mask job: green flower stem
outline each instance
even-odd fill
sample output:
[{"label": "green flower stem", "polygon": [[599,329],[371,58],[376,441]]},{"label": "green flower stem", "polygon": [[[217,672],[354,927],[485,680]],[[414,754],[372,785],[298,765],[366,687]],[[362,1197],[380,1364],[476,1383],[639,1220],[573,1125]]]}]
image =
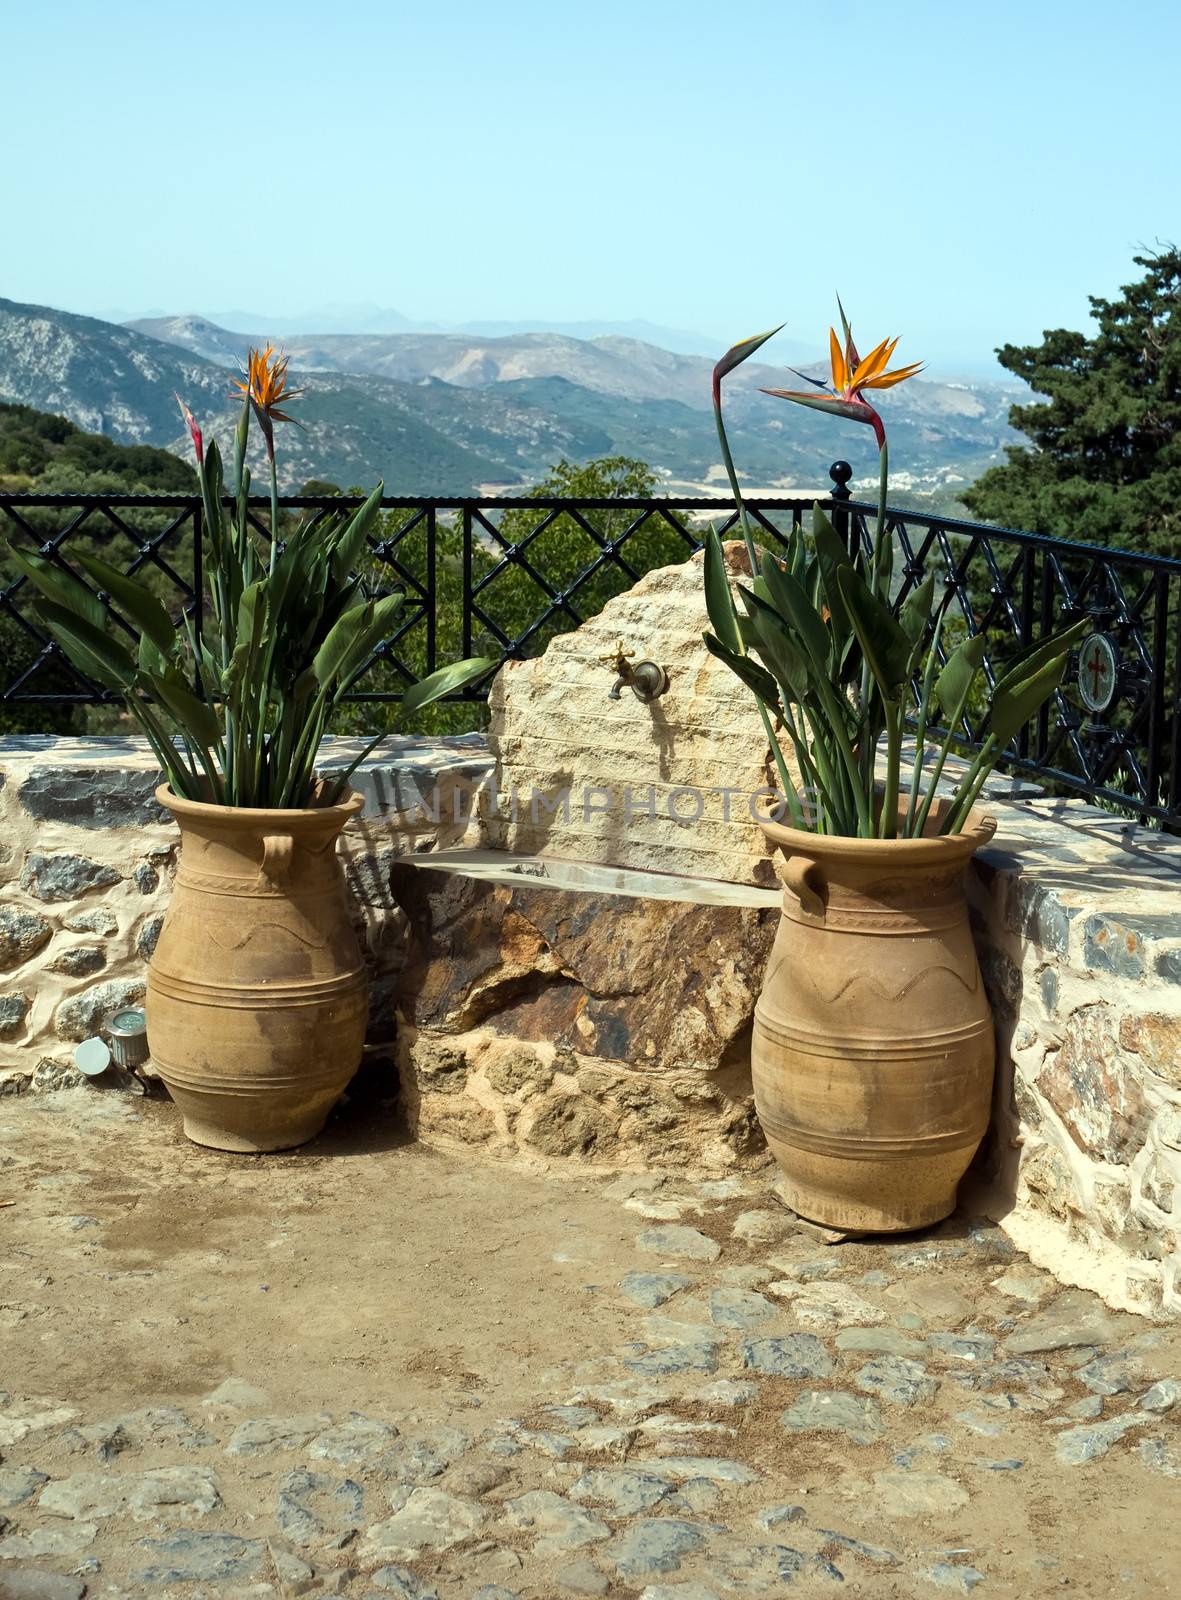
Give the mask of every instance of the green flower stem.
[{"label": "green flower stem", "polygon": [[732,455],[724,425],[720,406],[714,406],[715,420],[719,441],[728,478],[738,511],[749,560],[752,580],[758,576],[758,560],[750,520],[738,482]]},{"label": "green flower stem", "polygon": [[776,765],[793,822],[798,817],[801,827],[803,823],[802,809],[777,737],[776,737],[769,713],[765,704],[759,698],[758,703],[762,722]]},{"label": "green flower stem", "polygon": [[824,720],[831,734],[848,776],[863,837],[873,838],[872,808],[867,798],[867,792],[857,760],[844,725],[845,712],[830,685],[820,678],[818,685],[825,712]]},{"label": "green flower stem", "polygon": [[[714,406],[715,421],[724,464],[738,511],[748,558],[752,582],[758,575],[759,563],[749,518],[739,484],[723,420],[720,406]],[[797,819],[799,827],[803,825],[802,809],[766,707],[759,699],[760,716],[771,748],[793,821]]]},{"label": "green flower stem", "polygon": [[932,699],[935,674],[938,665],[943,623],[946,613],[945,609],[939,613],[933,633],[924,674],[915,739],[915,747],[905,824],[905,837],[920,837],[925,816],[916,829],[915,820],[925,752],[927,724]]},{"label": "green flower stem", "polygon": [[916,820],[912,836],[922,838],[942,774],[955,737],[955,729],[949,729],[942,742]]},{"label": "green flower stem", "polygon": [[940,835],[957,833],[961,831],[980,792],[1000,757],[1002,749],[995,735],[990,733],[954,797],[952,805],[940,829]]},{"label": "green flower stem", "polygon": [[290,764],[285,774],[275,773],[275,784],[281,783],[277,804],[281,807],[303,807],[310,798],[311,779],[326,720],[327,702],[325,693],[317,696],[307,717],[301,734],[292,753]]},{"label": "green flower stem", "polygon": [[126,704],[148,739],[175,794],[183,798],[200,799],[200,784],[196,774],[181,758],[173,742],[147,702],[134,696],[128,696]]},{"label": "green flower stem", "polygon": [[277,473],[276,460],[272,449],[270,456],[271,527],[271,534],[268,573],[274,574],[279,539]]},{"label": "green flower stem", "polygon": [[[820,791],[820,782],[805,733],[799,727],[789,704],[784,705],[784,721],[791,738],[796,758],[805,787],[816,791]],[[807,828],[803,810],[793,786],[788,798],[788,803],[794,825],[803,828]]]},{"label": "green flower stem", "polygon": [[888,492],[888,443],[884,435],[879,450],[879,487],[872,573],[874,578],[871,586],[875,593],[880,593],[878,583],[882,562],[886,531],[886,507]]},{"label": "green flower stem", "polygon": [[848,788],[839,764],[835,765],[823,739],[814,736],[810,756],[813,766],[814,779],[812,786],[818,796],[816,831],[821,833],[838,832],[846,825]]},{"label": "green flower stem", "polygon": [[887,767],[886,780],[878,831],[878,836],[884,839],[894,839],[897,835],[897,819],[899,792],[902,727],[901,702],[886,701]]}]

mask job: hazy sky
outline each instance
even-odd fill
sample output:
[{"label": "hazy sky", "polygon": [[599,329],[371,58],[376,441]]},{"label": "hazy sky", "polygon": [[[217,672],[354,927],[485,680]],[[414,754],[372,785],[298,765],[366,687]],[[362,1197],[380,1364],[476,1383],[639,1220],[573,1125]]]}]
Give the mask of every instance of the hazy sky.
[{"label": "hazy sky", "polygon": [[717,336],[721,344],[786,318],[789,337],[819,346],[838,286],[864,340],[901,332],[907,358],[927,357],[936,374],[985,368],[993,345],[1085,321],[1088,292],[1110,293],[1137,274],[1129,259],[1137,246],[1181,234],[1181,170],[1174,118],[1181,24],[1177,0],[1141,0],[1119,7],[1093,0],[892,0],[680,0],[676,3],[424,0],[206,0],[191,6],[152,0],[49,0],[9,10],[4,26],[2,295],[87,312],[205,311],[241,305],[283,318],[326,303],[375,302],[422,320],[644,318]]}]

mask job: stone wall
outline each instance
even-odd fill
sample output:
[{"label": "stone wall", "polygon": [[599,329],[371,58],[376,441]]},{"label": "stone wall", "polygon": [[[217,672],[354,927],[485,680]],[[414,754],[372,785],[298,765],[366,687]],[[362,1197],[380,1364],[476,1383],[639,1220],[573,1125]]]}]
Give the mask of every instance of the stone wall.
[{"label": "stone wall", "polygon": [[[507,663],[491,687],[489,745],[496,759],[502,814],[488,820],[486,835],[491,844],[512,851],[774,886],[769,849],[751,822],[751,800],[768,785],[770,752],[756,703],[725,665],[703,649],[702,634],[707,627],[701,553],[684,563],[653,570],[575,631],[555,636],[541,657]],[[668,675],[668,692],[643,704],[628,687],[612,700],[613,668],[603,660],[621,643],[639,660],[654,660]],[[734,573],[750,572],[743,545],[730,541],[723,548]]]},{"label": "stone wall", "polygon": [[398,1055],[408,1120],[417,1132],[451,1136],[501,1154],[574,1157],[615,1166],[730,1166],[766,1163],[765,1146],[754,1115],[748,1059],[753,1007],[779,916],[773,891],[765,908],[699,905],[599,894],[491,885],[404,864],[395,868],[392,887],[406,917],[406,963],[400,975]]},{"label": "stone wall", "polygon": [[[76,1080],[70,1061],[73,1043],[95,1033],[113,1011],[144,998],[146,965],[158,934],[176,866],[179,833],[153,796],[160,777],[144,741],[115,737],[87,739],[0,737],[0,1093]],[[390,738],[381,757],[366,764],[357,781],[367,800],[365,814],[348,828],[343,850],[361,937],[373,975],[373,1038],[393,1051],[392,973],[400,963],[402,919],[389,889],[392,862],[399,853],[455,843],[465,831],[470,792],[492,769],[483,739],[478,736],[431,741]],[[346,764],[359,745],[339,739],[326,744],[325,768]]]},{"label": "stone wall", "polygon": [[[359,775],[368,808],[344,839],[345,860],[373,982],[372,1051],[397,1063],[403,1114],[423,1137],[480,1146],[488,1155],[629,1165],[732,1167],[767,1161],[752,1111],[747,1047],[751,1014],[776,916],[773,890],[758,905],[712,906],[472,881],[408,863],[440,847],[489,842],[464,809],[493,774],[483,739],[393,740]],[[1181,841],[1139,829],[1079,803],[993,800],[998,838],[981,858],[970,886],[978,945],[997,1020],[1000,1064],[994,1125],[976,1167],[989,1210],[1040,1265],[1125,1307],[1181,1311]],[[113,1007],[137,999],[175,865],[176,832],[154,805],[150,759],[133,741],[5,740],[0,741],[0,1090],[49,1089],[70,1081],[71,1042],[94,1030]],[[346,759],[347,744],[328,754],[326,765]]]},{"label": "stone wall", "polygon": [[[11,1090],[32,1082],[53,1084],[68,1076],[71,1044],[94,1033],[109,1012],[143,998],[145,964],[154,947],[175,866],[176,833],[154,799],[155,771],[109,758],[88,772],[80,762],[62,765],[54,758],[59,741],[4,740],[0,766],[0,1088]],[[46,748],[29,756],[28,747],[43,743]]]},{"label": "stone wall", "polygon": [[1112,1303],[1134,1309],[1181,1311],[1181,839],[1147,831],[1082,803],[1038,800],[1016,805],[991,805],[1000,822],[995,842],[980,861],[971,886],[977,942],[997,1021],[999,1071],[993,1131],[980,1163],[993,1182],[992,1210],[1018,1245],[1061,1278],[1098,1290]]}]

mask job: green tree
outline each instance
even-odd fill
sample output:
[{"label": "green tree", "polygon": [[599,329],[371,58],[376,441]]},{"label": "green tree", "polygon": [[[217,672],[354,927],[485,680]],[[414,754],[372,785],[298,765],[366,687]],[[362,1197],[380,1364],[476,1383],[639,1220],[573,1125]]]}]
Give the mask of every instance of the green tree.
[{"label": "green tree", "polygon": [[[661,515],[651,515],[624,540],[623,536],[642,513],[636,509],[606,507],[581,513],[592,534],[577,517],[561,512],[519,552],[532,570],[506,554],[504,545],[520,546],[546,517],[545,509],[522,506],[487,514],[500,538],[477,521],[473,523],[472,587],[481,587],[475,601],[488,623],[474,619],[471,654],[500,656],[508,639],[522,657],[539,655],[553,637],[598,613],[609,598],[631,587],[636,575],[689,557],[695,535],[686,536]],[[531,498],[613,499],[653,497],[659,490],[659,478],[645,462],[615,455],[579,465],[563,460],[530,492]],[[439,520],[436,532],[436,665],[443,665],[465,655],[462,633],[464,571],[462,522]],[[399,581],[393,562],[425,586],[427,537],[423,522],[407,528],[415,513],[397,508],[386,513],[374,538],[387,557],[374,557],[368,577],[375,588],[389,588]],[[463,732],[486,727],[487,712],[481,703],[431,706],[405,725],[405,731],[434,734]],[[425,618],[392,643],[389,651],[417,676],[428,670]],[[394,720],[396,708],[371,703],[352,705],[335,725],[338,732],[375,731]],[[377,661],[356,688],[370,692],[395,690],[406,681],[393,660]],[[553,602],[546,588],[566,595],[569,610],[561,607],[541,627],[532,627]],[[618,560],[608,559],[599,570],[587,571],[603,553],[603,545],[623,538]],[[412,589],[406,614],[415,607]]]},{"label": "green tree", "polygon": [[1001,364],[1047,400],[1012,407],[1009,420],[1031,443],[1008,448],[1008,463],[988,470],[962,496],[973,515],[995,522],[1092,543],[1181,556],[1181,251],[1170,247],[1133,258],[1146,274],[1112,300],[1090,297],[1096,331],[1093,335],[1062,329],[1048,331],[1039,346],[1006,345],[997,352]]},{"label": "green tree", "polygon": [[[520,552],[539,577],[535,578],[521,561],[508,561],[481,593],[477,602],[491,624],[488,643],[498,629],[512,639],[523,639],[521,654],[540,655],[551,638],[599,612],[609,599],[631,587],[637,577],[656,567],[687,559],[693,549],[690,540],[662,515],[650,514],[630,535],[628,531],[643,514],[638,509],[586,509],[581,518],[561,513]],[[530,494],[535,498],[558,497],[575,500],[649,498],[659,494],[659,478],[646,462],[624,456],[609,456],[579,465],[562,459]],[[502,540],[520,546],[545,515],[536,510],[512,508],[502,515],[498,528]],[[561,609],[541,627],[523,637],[553,601],[545,585],[565,598],[570,610]],[[495,564],[505,557],[499,542],[489,536],[482,543]],[[603,546],[622,540],[619,549],[594,571],[588,570],[604,556]]]}]

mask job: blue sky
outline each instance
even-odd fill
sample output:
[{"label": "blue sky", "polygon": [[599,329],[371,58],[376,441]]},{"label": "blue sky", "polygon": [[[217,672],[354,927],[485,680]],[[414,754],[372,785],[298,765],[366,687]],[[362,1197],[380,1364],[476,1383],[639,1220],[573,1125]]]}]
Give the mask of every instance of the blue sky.
[{"label": "blue sky", "polygon": [[839,287],[864,343],[901,331],[906,358],[926,357],[934,375],[985,370],[992,346],[1086,320],[1088,292],[1111,293],[1133,277],[1136,247],[1181,234],[1173,82],[1181,41],[1181,7],[1151,0],[1120,8],[1090,0],[994,0],[974,6],[918,0],[761,0],[567,3],[367,0],[163,4],[161,0],[51,0],[11,11],[5,23],[6,85],[0,120],[10,158],[5,164],[1,294],[87,312],[203,311],[243,305],[283,318],[326,303],[377,302],[420,320],[644,318],[730,340],[786,318],[789,337],[818,349]]}]

